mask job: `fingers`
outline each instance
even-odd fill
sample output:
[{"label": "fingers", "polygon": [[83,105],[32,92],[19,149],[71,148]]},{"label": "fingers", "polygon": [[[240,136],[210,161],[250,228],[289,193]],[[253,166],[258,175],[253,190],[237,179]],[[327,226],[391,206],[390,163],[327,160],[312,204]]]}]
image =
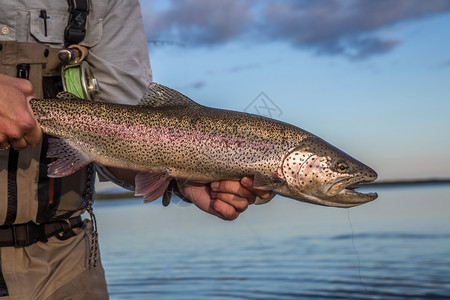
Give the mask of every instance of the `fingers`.
[{"label": "fingers", "polygon": [[10,147],[10,145],[8,141],[7,140],[6,136],[1,133],[0,134],[0,151],[4,151],[9,149]]},{"label": "fingers", "polygon": [[10,142],[11,147],[17,151],[21,151],[25,149],[27,146],[28,145],[24,138],[20,139]]},{"label": "fingers", "polygon": [[272,192],[259,190],[253,188],[253,180],[249,178],[242,178],[241,181],[226,180],[213,182],[208,184],[197,182],[179,182],[179,188],[181,193],[195,204],[199,208],[209,213],[217,216],[225,220],[235,220],[241,213],[247,209],[249,205],[255,202],[256,197],[265,198],[269,198]]},{"label": "fingers", "polygon": [[227,193],[223,193],[211,192],[211,198],[215,200],[217,199],[222,201],[223,202],[228,204],[233,207],[235,211],[240,213],[244,211],[248,208],[249,204],[251,204],[255,202],[255,195],[250,198],[246,198]]},{"label": "fingers", "polygon": [[249,202],[252,203],[255,201],[255,195],[247,189],[241,185],[242,184],[238,181],[225,180],[223,181],[211,182],[211,198],[218,198],[234,206],[235,204],[241,210],[245,210],[247,207]]},{"label": "fingers", "polygon": [[27,107],[31,120],[29,120],[27,131],[24,136],[24,140],[29,144],[32,146],[37,146],[42,138],[42,131],[39,124],[37,120],[34,116],[34,113],[29,102],[29,100],[31,100],[33,93],[32,89],[31,92],[31,96],[27,96]]},{"label": "fingers", "polygon": [[36,121],[36,125],[28,132],[24,135],[23,140],[25,143],[25,148],[27,144],[28,144],[32,146],[37,146],[41,140],[42,138],[42,131],[38,123]]},{"label": "fingers", "polygon": [[26,96],[34,96],[34,92],[33,87],[30,81],[29,80],[17,78],[9,76],[2,74],[0,74],[0,82],[1,82],[6,86],[13,86],[17,88],[22,91],[22,93]]},{"label": "fingers", "polygon": [[246,188],[238,181],[226,180],[221,181],[211,182],[211,188],[213,192],[219,192],[228,193],[244,198],[249,198],[253,196],[253,193]]},{"label": "fingers", "polygon": [[256,196],[247,189],[241,185],[240,181],[232,181],[227,180],[210,183],[212,203],[211,204],[214,210],[217,211],[220,217],[225,220],[232,220],[236,219],[239,215],[241,213],[247,209],[249,204],[254,203]]},{"label": "fingers", "polygon": [[4,75],[0,75],[0,149],[11,147],[18,151],[25,149],[28,145],[37,146],[42,138],[42,132],[30,106],[29,101],[34,95],[31,83],[27,80],[19,79]]},{"label": "fingers", "polygon": [[42,132],[39,125],[35,119],[30,116],[27,118],[26,116],[22,116],[19,120],[13,120],[6,125],[1,126],[2,131],[0,141],[0,149],[7,148],[8,145],[18,151],[25,149],[29,145],[35,146],[38,145],[42,137]]},{"label": "fingers", "polygon": [[237,211],[235,207],[219,199],[214,199],[216,200],[213,200],[211,205],[217,216],[224,220],[231,221],[236,219],[240,214],[241,213]]},{"label": "fingers", "polygon": [[34,92],[33,87],[30,81],[25,79],[16,78],[12,78],[15,79],[10,83],[12,84],[22,91],[24,95],[28,98],[29,97],[34,97]]}]

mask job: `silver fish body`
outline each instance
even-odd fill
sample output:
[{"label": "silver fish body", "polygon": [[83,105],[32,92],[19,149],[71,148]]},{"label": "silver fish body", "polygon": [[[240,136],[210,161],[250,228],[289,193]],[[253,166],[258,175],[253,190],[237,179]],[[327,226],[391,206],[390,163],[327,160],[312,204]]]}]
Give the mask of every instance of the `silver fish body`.
[{"label": "silver fish body", "polygon": [[206,182],[229,179],[236,180],[246,176],[254,177],[254,188],[266,189],[294,199],[327,206],[349,207],[372,201],[378,196],[374,193],[363,194],[355,191],[355,184],[374,181],[377,176],[375,171],[312,134],[292,125],[260,116],[239,112],[211,108],[200,105],[175,91],[153,82],[142,104],[133,106],[77,99],[66,93],[59,99],[32,99],[31,105],[43,131],[60,139],[51,141],[48,156],[58,159],[49,166],[49,174],[56,177],[69,175],[92,161],[102,165],[141,171],[136,178],[136,193],[145,195],[145,201],[152,201],[161,196],[172,178]]}]

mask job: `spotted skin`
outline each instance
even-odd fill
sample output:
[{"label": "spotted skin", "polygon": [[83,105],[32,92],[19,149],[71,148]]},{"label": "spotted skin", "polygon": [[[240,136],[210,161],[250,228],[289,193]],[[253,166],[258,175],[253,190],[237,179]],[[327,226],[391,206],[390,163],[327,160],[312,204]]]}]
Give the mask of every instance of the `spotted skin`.
[{"label": "spotted skin", "polygon": [[[152,83],[141,105],[133,106],[77,99],[69,94],[64,94],[58,99],[32,99],[31,105],[43,131],[48,134],[63,139],[74,149],[90,160],[103,165],[131,169],[144,172],[157,172],[167,174],[169,178],[187,179],[207,182],[229,179],[236,180],[245,176],[255,176],[255,186],[259,181],[269,183],[273,192],[303,201],[324,205],[346,207],[358,205],[376,199],[376,194],[362,194],[346,187],[352,184],[363,181],[373,181],[377,175],[373,170],[312,134],[292,125],[260,116],[239,112],[211,108],[199,105],[178,92],[157,84]],[[336,165],[342,161],[350,168],[345,172],[338,172]],[[268,186],[261,183],[259,187],[263,188]]]}]

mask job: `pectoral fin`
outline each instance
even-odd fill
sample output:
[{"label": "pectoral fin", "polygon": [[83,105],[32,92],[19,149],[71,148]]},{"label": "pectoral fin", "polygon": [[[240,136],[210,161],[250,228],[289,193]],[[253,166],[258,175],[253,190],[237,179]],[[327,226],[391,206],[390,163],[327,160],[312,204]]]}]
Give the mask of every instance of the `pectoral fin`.
[{"label": "pectoral fin", "polygon": [[85,156],[80,152],[71,147],[65,140],[53,138],[49,138],[48,142],[48,146],[47,157],[51,158],[55,158],[56,160],[48,165],[48,172],[47,176],[52,178],[63,177],[70,175],[74,173],[82,168],[92,162],[89,158]]},{"label": "pectoral fin", "polygon": [[148,172],[142,172],[137,174],[135,178],[135,183],[136,187],[135,192],[135,196],[144,195],[144,202],[146,203],[151,202],[157,199],[163,195],[169,184],[171,180],[171,178],[166,172],[162,171],[150,171]]},{"label": "pectoral fin", "polygon": [[264,175],[260,173],[256,173],[254,177],[254,180],[253,187],[257,189],[266,190],[270,190],[270,191],[285,184],[285,180],[276,176],[272,176]]}]

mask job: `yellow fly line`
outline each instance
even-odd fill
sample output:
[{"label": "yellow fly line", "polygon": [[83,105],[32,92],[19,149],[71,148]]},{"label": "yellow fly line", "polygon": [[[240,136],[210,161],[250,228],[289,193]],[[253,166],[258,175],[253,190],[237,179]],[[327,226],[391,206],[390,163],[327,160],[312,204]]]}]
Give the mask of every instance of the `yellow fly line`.
[{"label": "yellow fly line", "polygon": [[99,100],[99,95],[100,91],[97,80],[95,78],[87,62],[83,61],[80,63],[76,63],[65,66],[63,70],[63,79],[64,89],[69,92],[73,94],[79,98],[91,100]]},{"label": "yellow fly line", "polygon": [[85,99],[85,94],[83,90],[83,86],[81,80],[81,73],[80,66],[79,64],[75,64],[73,65],[69,65],[64,67],[64,77],[65,89],[79,98]]}]

